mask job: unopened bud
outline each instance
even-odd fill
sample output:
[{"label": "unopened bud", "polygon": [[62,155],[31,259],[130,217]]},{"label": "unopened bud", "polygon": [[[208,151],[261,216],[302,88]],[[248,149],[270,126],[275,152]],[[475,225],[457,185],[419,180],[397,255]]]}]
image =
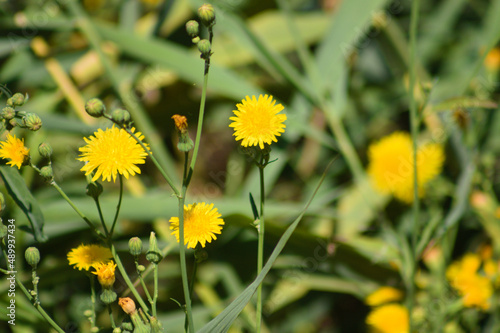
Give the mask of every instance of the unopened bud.
[{"label": "unopened bud", "polygon": [[27,113],[23,118],[23,120],[24,126],[32,131],[36,131],[40,129],[42,126],[42,121],[40,117],[37,114],[33,113]]},{"label": "unopened bud", "polygon": [[157,240],[154,232],[151,232],[150,237],[149,245],[149,249],[146,254],[146,259],[151,262],[157,264],[162,260],[162,255],[158,247]]},{"label": "unopened bud", "polygon": [[49,181],[53,179],[53,170],[51,166],[45,166],[40,169],[40,174],[45,180]]},{"label": "unopened bud", "polygon": [[24,96],[24,95],[20,93],[17,93],[7,100],[7,105],[14,107],[19,106],[21,106],[25,104],[28,98]]},{"label": "unopened bud", "polygon": [[50,158],[53,152],[52,148],[50,145],[50,144],[44,142],[39,145],[38,150],[40,155],[45,158]]},{"label": "unopened bud", "polygon": [[101,184],[97,182],[92,182],[88,184],[86,188],[86,194],[96,200],[98,199],[98,198],[102,193],[103,192],[103,188]]},{"label": "unopened bud", "polygon": [[140,238],[136,237],[131,237],[128,243],[129,248],[129,252],[134,256],[139,256],[142,252],[142,242]]},{"label": "unopened bud", "polygon": [[37,266],[40,260],[40,255],[39,250],[35,247],[30,247],[26,249],[25,253],[25,257],[26,261],[32,268],[36,269]]},{"label": "unopened bud", "polygon": [[113,333],[122,333],[122,332],[121,328],[117,327],[115,327],[112,332]]},{"label": "unopened bud", "polygon": [[215,23],[215,12],[213,6],[210,4],[203,4],[198,10],[198,14],[202,22],[205,26],[210,27],[214,25]]},{"label": "unopened bud", "polygon": [[16,112],[14,108],[9,106],[4,108],[3,108],[0,114],[0,115],[3,119],[10,120],[14,118],[16,114]]},{"label": "unopened bud", "polygon": [[116,123],[120,125],[124,125],[130,122],[131,117],[129,112],[126,110],[121,109],[117,109],[112,112],[112,120]]},{"label": "unopened bud", "polygon": [[200,51],[201,55],[200,57],[204,59],[207,59],[211,54],[211,45],[209,41],[205,39],[201,39],[197,44],[198,50]]},{"label": "unopened bud", "polygon": [[198,22],[194,20],[191,20],[186,23],[186,30],[188,34],[191,38],[194,38],[198,36],[199,32],[199,24]]},{"label": "unopened bud", "polygon": [[97,98],[91,98],[85,105],[85,109],[88,114],[93,117],[98,118],[103,116],[106,110],[104,103],[99,99]]},{"label": "unopened bud", "polygon": [[137,268],[138,272],[143,273],[146,269],[144,265],[138,265]]}]

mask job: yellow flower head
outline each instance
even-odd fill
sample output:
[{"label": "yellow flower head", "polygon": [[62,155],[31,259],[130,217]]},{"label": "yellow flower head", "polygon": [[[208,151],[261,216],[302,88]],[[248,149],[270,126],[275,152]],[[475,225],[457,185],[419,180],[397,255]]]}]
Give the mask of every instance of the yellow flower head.
[{"label": "yellow flower head", "polygon": [[403,293],[399,290],[395,288],[387,286],[384,286],[379,288],[369,295],[367,296],[366,300],[366,304],[372,306],[376,306],[392,302],[401,300],[403,297]]},{"label": "yellow flower head", "polygon": [[103,288],[107,288],[107,289],[111,288],[115,281],[115,269],[117,265],[112,261],[110,261],[106,263],[99,262],[93,266],[96,270],[93,274],[97,275],[99,283],[100,283]]},{"label": "yellow flower head", "polygon": [[68,253],[67,257],[70,265],[76,265],[75,268],[87,270],[96,265],[103,263],[106,263],[113,257],[111,252],[108,248],[97,245],[83,245],[83,244],[73,249]]},{"label": "yellow flower head", "polygon": [[[412,141],[408,133],[400,132],[396,132],[369,146],[368,152],[369,162],[368,173],[376,189],[382,193],[392,194],[402,201],[409,203],[413,201],[414,189],[413,152]],[[418,192],[420,198],[424,193],[424,186],[441,172],[442,167],[444,160],[444,152],[442,146],[438,144],[429,143],[418,147],[417,153],[417,164]]]},{"label": "yellow flower head", "polygon": [[[85,171],[85,176],[97,169],[92,181],[99,179],[102,175],[102,180],[111,181],[111,177],[115,181],[118,173],[124,176],[128,179],[129,175],[140,174],[140,170],[135,164],[144,164],[147,154],[140,144],[124,130],[114,127],[105,130],[99,129],[89,139],[85,138],[87,145],[78,149],[81,153],[79,160],[87,163],[79,170]],[[139,132],[134,134],[141,140],[145,137]]]},{"label": "yellow flower head", "polygon": [[[206,243],[216,239],[215,234],[220,234],[224,223],[223,219],[220,218],[221,215],[216,208],[213,208],[213,204],[208,205],[203,202],[184,206],[184,242],[188,248],[195,248],[198,242],[204,248]],[[169,229],[173,230],[172,235],[174,235],[179,243],[179,217],[172,217],[169,221],[171,224]]]},{"label": "yellow flower head", "polygon": [[273,142],[277,142],[276,136],[280,136],[285,131],[286,125],[282,123],[287,119],[285,114],[277,114],[285,108],[280,104],[274,105],[276,103],[271,95],[259,95],[258,99],[253,95],[251,99],[248,95],[241,103],[236,105],[238,110],[233,110],[234,116],[229,119],[234,121],[228,126],[234,128],[234,136],[236,136],[236,141],[242,140],[241,145],[244,147],[259,145],[260,149],[264,149],[264,143],[269,145]]},{"label": "yellow flower head", "polygon": [[8,134],[7,141],[0,142],[0,157],[6,159],[10,159],[10,161],[6,163],[12,166],[17,166],[19,170],[23,164],[27,159],[29,155],[29,149],[24,146],[24,139],[17,139],[15,135]]},{"label": "yellow flower head", "polygon": [[369,313],[366,319],[366,323],[372,327],[376,333],[409,333],[409,314],[407,308],[401,305],[397,304],[388,304],[376,308]]},{"label": "yellow flower head", "polygon": [[480,255],[469,253],[460,260],[454,262],[447,268],[446,275],[453,288],[455,288],[462,297],[464,306],[469,307],[478,307],[485,310],[489,309],[490,305],[490,299],[493,294],[493,285],[491,279],[478,273],[481,265],[481,260]]},{"label": "yellow flower head", "polygon": [[185,132],[188,127],[187,119],[186,117],[181,115],[176,114],[171,117],[174,121],[176,128],[181,132]]}]

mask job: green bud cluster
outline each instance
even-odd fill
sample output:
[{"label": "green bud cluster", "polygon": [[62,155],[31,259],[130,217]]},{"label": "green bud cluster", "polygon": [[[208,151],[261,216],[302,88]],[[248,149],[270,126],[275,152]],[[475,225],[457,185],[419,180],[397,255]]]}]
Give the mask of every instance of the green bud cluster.
[{"label": "green bud cluster", "polygon": [[203,4],[202,6],[198,8],[198,15],[203,24],[207,27],[212,27],[215,23],[215,11],[212,5],[210,4]]},{"label": "green bud cluster", "polygon": [[27,128],[32,131],[38,131],[42,126],[42,121],[40,117],[37,114],[33,113],[28,113],[22,118],[23,124],[26,128]]}]

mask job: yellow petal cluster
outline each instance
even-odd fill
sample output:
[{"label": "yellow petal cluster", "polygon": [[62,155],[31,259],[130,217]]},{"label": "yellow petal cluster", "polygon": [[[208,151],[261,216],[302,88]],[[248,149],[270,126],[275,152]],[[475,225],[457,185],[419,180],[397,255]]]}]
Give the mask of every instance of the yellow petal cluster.
[{"label": "yellow petal cluster", "polygon": [[[369,146],[368,153],[369,160],[368,173],[374,186],[379,192],[393,195],[400,200],[404,202],[411,203],[414,197],[414,170],[412,141],[409,134],[404,132],[396,132]],[[428,143],[418,147],[417,154],[417,175],[418,193],[419,197],[423,197],[425,185],[433,179],[441,172],[444,161],[444,152],[441,145],[433,143]]]},{"label": "yellow petal cluster", "polygon": [[13,166],[17,166],[19,170],[29,155],[29,149],[24,146],[24,139],[20,139],[16,138],[16,136],[9,133],[7,136],[7,140],[0,142],[0,157],[4,159],[9,159],[10,161],[6,163],[9,164],[13,167]]},{"label": "yellow petal cluster", "polygon": [[[210,243],[211,241],[216,239],[216,234],[220,234],[222,229],[224,222],[217,210],[212,203],[209,205],[204,202],[189,205],[184,207],[184,244],[187,244],[187,248],[195,248],[199,242],[203,248],[207,242]],[[172,230],[172,235],[175,235],[177,242],[180,242],[179,235],[179,217],[172,217],[169,222],[171,223],[170,228]]]},{"label": "yellow petal cluster", "polygon": [[264,149],[264,144],[270,145],[273,142],[277,142],[276,137],[281,135],[285,130],[286,126],[283,122],[288,118],[283,114],[278,114],[285,108],[280,104],[276,104],[271,95],[259,95],[258,99],[254,96],[250,97],[248,96],[239,104],[237,104],[237,110],[233,110],[234,116],[229,119],[233,121],[229,126],[234,128],[234,134],[236,141],[242,140],[241,145],[245,147],[258,145],[260,149]]},{"label": "yellow petal cluster", "polygon": [[106,263],[111,260],[113,256],[109,248],[94,244],[88,245],[83,244],[73,249],[67,254],[69,265],[73,265],[80,270],[89,270],[90,268],[102,263]]}]

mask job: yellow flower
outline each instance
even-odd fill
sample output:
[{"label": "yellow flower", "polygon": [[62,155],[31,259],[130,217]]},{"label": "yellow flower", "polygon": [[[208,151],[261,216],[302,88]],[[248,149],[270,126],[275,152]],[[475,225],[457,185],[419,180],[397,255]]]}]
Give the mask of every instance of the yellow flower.
[{"label": "yellow flower", "polygon": [[8,134],[7,141],[0,142],[0,157],[6,159],[11,159],[6,163],[11,165],[11,167],[16,166],[20,169],[23,164],[27,159],[29,155],[29,149],[24,146],[24,139],[17,139],[15,135]]},{"label": "yellow flower", "polygon": [[111,252],[108,248],[97,245],[83,245],[83,244],[73,249],[67,254],[69,265],[76,265],[75,268],[87,270],[101,263],[106,263],[113,257]]},{"label": "yellow flower", "polygon": [[[114,127],[105,130],[99,129],[89,139],[84,138],[88,145],[79,148],[81,154],[79,160],[87,163],[79,170],[85,171],[85,176],[98,169],[92,179],[94,181],[102,176],[102,180],[111,181],[111,177],[115,181],[118,173],[124,176],[128,179],[129,175],[140,174],[140,170],[135,164],[144,164],[147,153],[137,142],[134,138],[129,135],[125,130]],[[145,137],[139,132],[134,134],[141,140]]]},{"label": "yellow flower", "polygon": [[[409,203],[413,201],[414,189],[413,154],[412,141],[408,133],[400,132],[396,132],[369,146],[368,154],[369,161],[368,173],[376,189],[382,193],[392,194],[402,201]],[[418,192],[420,198],[424,193],[424,186],[441,172],[442,167],[444,160],[444,152],[442,146],[438,144],[429,143],[419,147],[417,152]]]},{"label": "yellow flower", "polygon": [[491,71],[497,71],[500,67],[500,49],[498,48],[493,48],[487,55],[485,58],[484,63],[487,69]]},{"label": "yellow flower", "polygon": [[107,288],[107,289],[111,288],[115,281],[115,269],[117,265],[112,261],[110,261],[106,263],[100,262],[98,263],[93,266],[96,270],[93,274],[97,275],[99,283],[100,283],[103,288]]},{"label": "yellow flower", "polygon": [[392,302],[401,300],[403,297],[403,293],[399,290],[395,288],[387,286],[384,286],[379,288],[369,295],[367,297],[365,301],[368,305],[372,306],[376,306]]},{"label": "yellow flower", "polygon": [[376,333],[409,333],[409,314],[407,308],[401,305],[397,304],[388,304],[376,308],[371,311],[368,315],[366,319],[366,323],[372,327]]},{"label": "yellow flower", "polygon": [[446,275],[452,287],[456,289],[462,297],[462,300],[465,307],[478,307],[484,310],[490,309],[490,299],[493,294],[493,286],[491,280],[487,277],[479,274],[479,269],[481,265],[481,259],[479,255],[470,253],[466,255],[460,260],[454,262],[447,268]]},{"label": "yellow flower", "polygon": [[228,126],[234,128],[235,132],[232,136],[236,136],[236,141],[242,140],[241,145],[245,147],[259,145],[260,149],[264,149],[264,143],[269,145],[273,142],[277,142],[276,136],[280,136],[285,131],[286,125],[282,123],[287,119],[285,114],[277,114],[285,108],[280,104],[274,105],[276,103],[271,95],[259,95],[258,99],[253,95],[251,99],[248,95],[241,103],[236,105],[238,110],[233,110],[234,116],[229,119],[234,121]]},{"label": "yellow flower", "polygon": [[[213,208],[213,204],[208,205],[203,202],[184,206],[184,244],[187,244],[187,248],[195,248],[198,242],[204,248],[206,243],[216,239],[215,234],[220,234],[224,223],[223,219],[220,218],[221,215],[216,208]],[[170,229],[173,230],[172,235],[174,235],[179,243],[179,217],[172,217],[169,222],[171,222]]]}]

